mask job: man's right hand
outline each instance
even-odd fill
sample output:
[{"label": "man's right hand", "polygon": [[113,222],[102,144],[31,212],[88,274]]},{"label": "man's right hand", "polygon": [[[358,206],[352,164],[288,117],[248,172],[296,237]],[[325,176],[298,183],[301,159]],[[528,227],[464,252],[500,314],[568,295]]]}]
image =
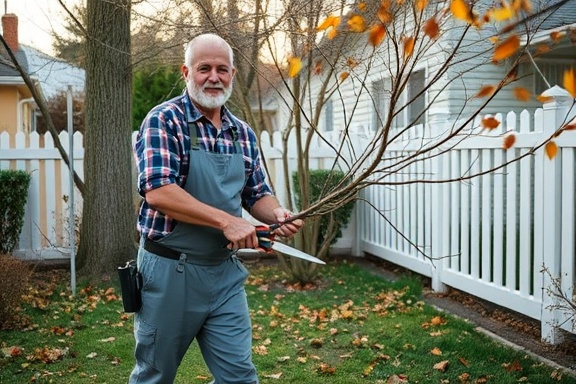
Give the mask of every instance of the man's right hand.
[{"label": "man's right hand", "polygon": [[258,247],[258,239],[256,235],[256,227],[243,218],[235,217],[231,217],[231,218],[223,229],[223,233],[230,243],[228,247],[235,250],[245,248],[254,248]]}]

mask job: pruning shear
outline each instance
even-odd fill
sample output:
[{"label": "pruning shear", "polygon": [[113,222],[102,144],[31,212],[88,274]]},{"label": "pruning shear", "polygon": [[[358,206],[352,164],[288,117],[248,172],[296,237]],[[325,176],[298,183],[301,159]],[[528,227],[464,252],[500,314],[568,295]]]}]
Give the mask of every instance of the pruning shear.
[{"label": "pruning shear", "polygon": [[286,255],[319,264],[326,264],[323,260],[292,247],[274,241],[275,237],[273,231],[278,228],[282,224],[273,224],[269,226],[262,225],[256,226],[256,234],[258,238],[258,247],[267,252],[271,252],[274,250]]}]

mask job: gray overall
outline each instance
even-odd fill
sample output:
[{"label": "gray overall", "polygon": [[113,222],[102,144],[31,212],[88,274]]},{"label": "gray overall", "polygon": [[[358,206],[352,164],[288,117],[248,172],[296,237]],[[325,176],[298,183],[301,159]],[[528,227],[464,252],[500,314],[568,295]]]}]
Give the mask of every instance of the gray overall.
[{"label": "gray overall", "polygon": [[[251,359],[251,326],[244,284],[248,272],[242,264],[225,246],[228,242],[220,230],[179,222],[171,233],[158,242],[181,253],[179,261],[155,255],[139,247],[138,264],[143,277],[142,308],[135,316],[136,364],[130,377],[130,384],[173,384],[180,362],[193,340],[197,340],[203,357],[217,384],[247,383],[258,383],[257,373]],[[237,216],[241,216],[241,199],[240,194],[245,182],[245,173],[242,153],[237,139],[235,154],[221,154],[205,151],[199,147],[195,124],[189,124],[191,138],[190,165],[185,190],[198,200]]]}]

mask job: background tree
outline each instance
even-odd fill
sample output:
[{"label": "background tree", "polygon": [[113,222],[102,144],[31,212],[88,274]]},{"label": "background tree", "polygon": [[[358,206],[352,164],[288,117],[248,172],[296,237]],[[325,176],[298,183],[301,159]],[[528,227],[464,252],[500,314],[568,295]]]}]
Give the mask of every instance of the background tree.
[{"label": "background tree", "polygon": [[135,70],[133,77],[132,106],[133,104],[132,129],[137,130],[148,112],[156,105],[180,94],[185,86],[179,65],[169,65],[161,63],[157,64],[150,64]]},{"label": "background tree", "polygon": [[69,12],[69,16],[64,24],[65,33],[57,33],[53,31],[51,35],[54,42],[53,47],[56,57],[81,68],[85,68],[86,52],[86,40],[84,27],[87,23],[87,16],[86,7],[80,4],[74,4],[70,10],[66,8]]},{"label": "background tree", "polygon": [[132,77],[130,47],[130,0],[87,0],[86,89],[85,181],[87,191],[84,198],[78,255],[78,267],[82,273],[92,276],[110,272],[130,258],[135,256],[133,233],[135,218],[132,200],[131,149],[131,91]]},{"label": "background tree", "polygon": [[[67,130],[67,92],[59,92],[48,100],[47,101],[48,109],[55,127],[58,132]],[[75,92],[72,99],[73,123],[74,131],[85,132],[85,97],[83,92]],[[37,127],[36,131],[40,134],[44,134],[48,132],[48,129],[46,119],[42,116],[40,116],[37,123]]]}]

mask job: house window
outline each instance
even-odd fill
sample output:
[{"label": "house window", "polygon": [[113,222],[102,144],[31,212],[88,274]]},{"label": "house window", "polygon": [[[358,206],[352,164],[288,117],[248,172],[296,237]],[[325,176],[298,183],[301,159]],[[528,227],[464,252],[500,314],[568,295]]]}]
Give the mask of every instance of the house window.
[{"label": "house window", "polygon": [[[391,128],[403,128],[409,125],[425,124],[425,113],[422,112],[426,110],[424,87],[425,89],[425,72],[424,69],[411,73],[406,87],[398,99],[396,107],[397,113],[392,123]],[[390,102],[391,78],[385,78],[372,83],[372,100],[374,108],[372,116],[371,129],[376,130],[380,128],[385,124],[387,115],[390,111]]]},{"label": "house window", "polygon": [[425,70],[420,70],[415,72],[411,73],[408,82],[406,103],[410,103],[407,107],[407,119],[406,124],[414,125],[421,124],[425,124],[425,111],[426,107],[425,102],[425,92],[423,92],[425,85]]},{"label": "house window", "polygon": [[379,80],[373,82],[371,95],[373,107],[370,129],[372,131],[376,131],[384,126],[390,103],[390,95],[389,91],[390,87],[390,78],[386,78]]},{"label": "house window", "polygon": [[330,132],[334,130],[334,120],[333,103],[331,99],[330,99],[326,101],[325,106],[324,114],[325,130],[326,132]]},{"label": "house window", "polygon": [[532,67],[532,63],[525,63],[529,67],[525,70],[532,72],[534,77],[534,93],[538,95],[555,85],[563,87],[563,78],[565,71],[576,65],[576,60],[538,60],[536,64],[540,73]]}]

